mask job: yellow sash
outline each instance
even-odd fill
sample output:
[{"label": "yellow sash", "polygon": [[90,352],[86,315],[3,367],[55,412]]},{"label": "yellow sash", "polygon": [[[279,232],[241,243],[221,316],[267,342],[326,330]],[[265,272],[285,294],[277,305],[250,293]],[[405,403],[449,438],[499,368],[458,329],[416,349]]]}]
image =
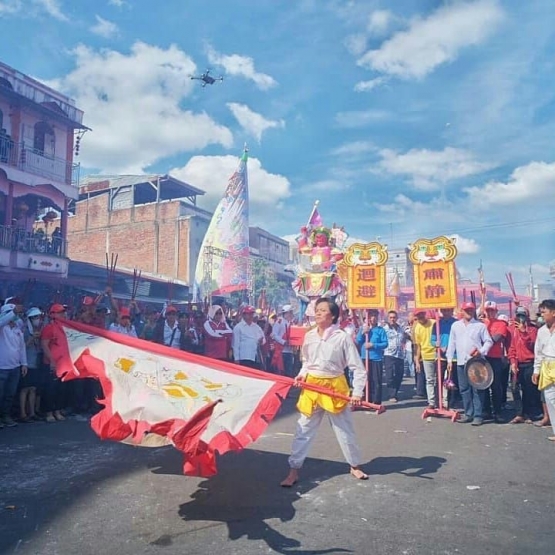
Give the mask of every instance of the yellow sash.
[{"label": "yellow sash", "polygon": [[[335,414],[340,413],[350,402],[305,389],[302,389],[297,405],[297,409],[306,416],[311,416],[313,412],[318,406],[328,412]],[[306,383],[313,384],[333,391],[344,395],[349,396],[349,387],[346,379],[344,375],[334,378],[322,378],[313,376],[309,374],[306,379]]]},{"label": "yellow sash", "polygon": [[544,360],[541,364],[540,371],[540,375],[538,385],[538,390],[544,390],[549,386],[555,384],[555,360]]}]

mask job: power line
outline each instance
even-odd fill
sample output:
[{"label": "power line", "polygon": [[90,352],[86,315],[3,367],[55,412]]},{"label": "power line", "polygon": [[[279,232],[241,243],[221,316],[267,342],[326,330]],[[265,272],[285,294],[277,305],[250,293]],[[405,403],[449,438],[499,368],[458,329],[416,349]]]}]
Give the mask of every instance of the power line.
[{"label": "power line", "polygon": [[[455,230],[451,231],[451,234],[459,234],[473,232],[488,229],[513,228],[522,226],[554,221],[552,217],[548,218],[545,218],[529,220],[513,221],[511,222],[486,224],[474,227]],[[400,235],[396,235],[397,240],[406,238],[410,239],[422,233],[415,233]]]}]

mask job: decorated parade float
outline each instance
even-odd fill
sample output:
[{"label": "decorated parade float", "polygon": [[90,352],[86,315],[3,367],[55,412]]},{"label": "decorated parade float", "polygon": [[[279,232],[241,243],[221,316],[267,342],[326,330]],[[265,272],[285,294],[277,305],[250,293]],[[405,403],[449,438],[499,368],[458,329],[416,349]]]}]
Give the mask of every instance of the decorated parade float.
[{"label": "decorated parade float", "polygon": [[344,256],[344,251],[348,236],[343,227],[339,227],[335,224],[330,228],[324,225],[318,209],[319,202],[316,200],[307,224],[301,228],[300,234],[297,238],[298,252],[298,262],[294,269],[295,277],[292,287],[300,303],[300,321],[304,323],[310,323],[314,315],[314,304],[318,298],[324,297],[341,302],[344,298],[345,284],[339,274],[339,267]]}]

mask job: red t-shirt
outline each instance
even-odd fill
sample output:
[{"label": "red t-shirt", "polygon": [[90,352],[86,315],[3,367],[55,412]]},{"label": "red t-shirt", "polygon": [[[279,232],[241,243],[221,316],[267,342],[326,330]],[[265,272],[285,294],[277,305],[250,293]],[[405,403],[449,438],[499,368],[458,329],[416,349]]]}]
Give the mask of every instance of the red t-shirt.
[{"label": "red t-shirt", "polygon": [[[60,343],[58,343],[60,332],[59,326],[52,322],[48,324],[42,329],[40,339],[43,340],[47,340],[49,348],[52,349],[53,346],[56,346]],[[51,364],[45,351],[44,356],[44,364]]]},{"label": "red t-shirt", "polygon": [[502,320],[493,319],[491,320],[486,320],[486,323],[489,333],[492,337],[496,335],[501,335],[502,339],[499,341],[494,343],[487,354],[488,357],[495,358],[502,358],[505,354],[505,347],[508,347],[509,343],[509,332],[507,323]]}]

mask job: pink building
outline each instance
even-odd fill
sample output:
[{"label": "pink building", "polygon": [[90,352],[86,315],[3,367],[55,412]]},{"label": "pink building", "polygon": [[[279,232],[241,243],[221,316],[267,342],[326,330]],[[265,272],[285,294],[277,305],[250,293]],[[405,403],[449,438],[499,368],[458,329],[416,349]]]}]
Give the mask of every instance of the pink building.
[{"label": "pink building", "polygon": [[79,164],[74,162],[81,136],[88,129],[82,124],[83,112],[75,107],[73,100],[0,62],[0,282],[29,279],[56,280],[67,277],[69,261],[66,255],[68,205],[78,197],[79,177]]}]

